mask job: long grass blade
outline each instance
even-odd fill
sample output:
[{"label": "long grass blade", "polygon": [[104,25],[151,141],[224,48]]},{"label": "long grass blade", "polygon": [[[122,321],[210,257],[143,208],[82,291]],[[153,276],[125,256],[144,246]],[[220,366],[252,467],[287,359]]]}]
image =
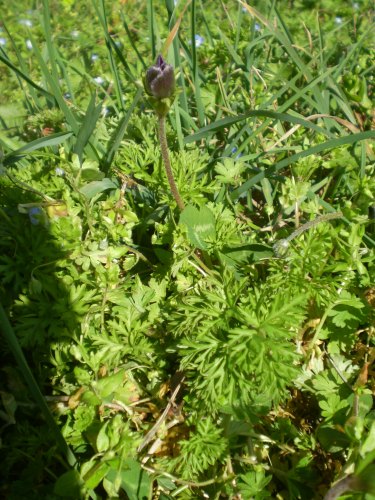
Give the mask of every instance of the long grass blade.
[{"label": "long grass blade", "polygon": [[326,136],[332,136],[330,132],[323,129],[317,125],[303,118],[289,114],[266,110],[252,110],[242,114],[231,117],[227,117],[212,123],[209,125],[200,129],[197,133],[187,136],[184,141],[186,144],[192,142],[198,141],[206,137],[208,133],[224,129],[232,125],[246,120],[251,117],[268,117],[277,120],[299,124],[307,128],[312,129]]},{"label": "long grass blade", "polygon": [[31,395],[38,406],[55,437],[57,444],[70,466],[74,466],[76,462],[75,456],[68,446],[56,423],[52,414],[43,396],[23,353],[15,333],[1,304],[0,305],[0,329],[14,357],[28,387]]},{"label": "long grass blade", "polygon": [[333,149],[338,147],[373,138],[375,138],[375,131],[367,131],[356,134],[349,135],[327,141],[300,152],[282,160],[269,168],[267,171],[262,171],[247,181],[231,193],[232,200],[236,199],[245,192],[264,178],[269,176],[277,172],[287,166],[294,163],[300,159],[326,150]]},{"label": "long grass blade", "polygon": [[24,156],[34,151],[42,148],[55,146],[65,141],[70,138],[74,134],[71,132],[61,132],[37,139],[8,154],[4,156],[3,161],[4,166],[7,166],[18,161]]},{"label": "long grass blade", "polygon": [[120,145],[126,130],[128,124],[132,114],[140,99],[144,91],[140,88],[134,98],[133,101],[124,117],[121,119],[113,137],[111,138],[110,145],[104,157],[103,168],[105,172],[109,172],[108,171],[115,155]]},{"label": "long grass blade", "polygon": [[99,103],[96,107],[95,104],[96,95],[93,94],[86,112],[84,119],[80,128],[78,132],[76,142],[74,147],[74,151],[78,156],[81,163],[82,161],[82,157],[84,149],[88,142],[95,128],[96,124],[101,112],[102,107],[102,103]]},{"label": "long grass blade", "polygon": [[54,95],[46,90],[42,87],[37,84],[25,73],[19,68],[10,61],[6,55],[2,48],[0,48],[0,61],[10,68],[14,73],[22,79],[26,81],[29,85],[38,91],[38,92],[51,100],[51,102],[54,102]]}]

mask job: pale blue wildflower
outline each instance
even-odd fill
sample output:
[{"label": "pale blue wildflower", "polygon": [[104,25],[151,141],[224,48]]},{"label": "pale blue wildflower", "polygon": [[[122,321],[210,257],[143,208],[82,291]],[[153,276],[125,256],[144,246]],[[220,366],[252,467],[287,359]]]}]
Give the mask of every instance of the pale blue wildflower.
[{"label": "pale blue wildflower", "polygon": [[24,26],[29,27],[29,28],[33,26],[33,24],[31,20],[27,19],[21,19],[20,21],[19,19],[19,24],[20,24]]},{"label": "pale blue wildflower", "polygon": [[96,77],[93,79],[95,83],[98,83],[96,84],[100,85],[104,84],[105,80],[101,77],[100,76]]},{"label": "pale blue wildflower", "polygon": [[7,42],[5,38],[0,38],[0,46],[5,46]]},{"label": "pale blue wildflower", "polygon": [[43,210],[39,207],[30,207],[28,211],[29,218],[32,225],[39,225],[41,221],[41,219],[43,215]]},{"label": "pale blue wildflower", "polygon": [[259,24],[260,23],[255,22],[255,23],[254,27],[255,31],[260,31],[261,27]]},{"label": "pale blue wildflower", "polygon": [[27,49],[32,50],[33,46],[31,40],[29,39],[27,39],[25,43],[26,43],[26,45]]},{"label": "pale blue wildflower", "polygon": [[[235,154],[238,150],[238,148],[237,147],[233,147],[231,151],[232,154]],[[241,158],[239,157],[243,156],[243,153],[240,153],[236,155],[235,158],[236,159]]]},{"label": "pale blue wildflower", "polygon": [[338,16],[336,16],[335,19],[335,23],[339,25],[340,23],[341,25],[343,21],[342,17]]},{"label": "pale blue wildflower", "polygon": [[92,54],[91,57],[91,61],[94,62],[98,60],[99,59],[99,55],[97,54]]},{"label": "pale blue wildflower", "polygon": [[195,37],[195,45],[197,48],[201,46],[204,42],[204,38],[198,34],[196,34]]},{"label": "pale blue wildflower", "polygon": [[73,30],[70,34],[72,38],[76,38],[75,39],[79,37],[80,32],[77,30]]},{"label": "pale blue wildflower", "polygon": [[63,177],[65,175],[65,171],[62,169],[58,167],[56,167],[55,170],[56,175],[60,177]]}]

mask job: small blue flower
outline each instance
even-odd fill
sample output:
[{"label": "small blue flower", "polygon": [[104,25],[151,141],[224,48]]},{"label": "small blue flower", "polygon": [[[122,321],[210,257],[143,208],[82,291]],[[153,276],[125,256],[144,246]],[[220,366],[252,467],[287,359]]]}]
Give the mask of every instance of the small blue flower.
[{"label": "small blue flower", "polygon": [[28,19],[21,19],[20,21],[19,19],[19,24],[20,24],[27,27],[32,27],[33,25],[32,21]]},{"label": "small blue flower", "polygon": [[79,36],[80,32],[77,30],[73,30],[70,34],[72,38],[73,38],[77,39]]},{"label": "small blue flower", "polygon": [[195,47],[197,47],[197,48],[201,46],[204,42],[204,38],[198,34],[196,34],[195,37]]},{"label": "small blue flower", "polygon": [[338,16],[336,16],[335,19],[335,23],[339,25],[340,23],[341,25],[343,21],[342,17]]},{"label": "small blue flower", "polygon": [[353,4],[353,8],[356,10],[360,9],[359,8],[359,3],[358,2],[354,2]]},{"label": "small blue flower", "polygon": [[65,171],[62,169],[58,167],[56,167],[55,170],[56,175],[62,177],[65,175]]},{"label": "small blue flower", "polygon": [[[238,150],[238,148],[237,147],[233,147],[231,151],[232,154],[235,154]],[[236,155],[235,158],[236,159],[238,159],[243,156],[243,153],[240,153]]]},{"label": "small blue flower", "polygon": [[31,40],[27,39],[25,43],[26,43],[26,45],[27,49],[32,50],[33,46]]},{"label": "small blue flower", "polygon": [[67,92],[64,94],[64,98],[68,100],[71,99],[72,96],[71,95],[69,92]]},{"label": "small blue flower", "polygon": [[91,57],[91,61],[94,62],[98,60],[99,59],[99,55],[97,54],[92,54]]},{"label": "small blue flower", "polygon": [[43,216],[43,210],[39,207],[30,207],[28,211],[29,218],[32,225],[39,225]]},{"label": "small blue flower", "polygon": [[95,82],[96,83],[99,85],[100,85],[104,84],[105,80],[101,77],[100,76],[96,77],[93,79]]},{"label": "small blue flower", "polygon": [[0,38],[0,46],[5,46],[7,42],[5,38]]},{"label": "small blue flower", "polygon": [[260,31],[261,29],[261,25],[260,27],[259,23],[255,22],[254,27],[255,31]]}]

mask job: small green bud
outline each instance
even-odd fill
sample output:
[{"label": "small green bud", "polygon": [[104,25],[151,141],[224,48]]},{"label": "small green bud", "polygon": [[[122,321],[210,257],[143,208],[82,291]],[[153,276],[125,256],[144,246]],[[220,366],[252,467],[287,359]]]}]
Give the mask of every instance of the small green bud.
[{"label": "small green bud", "polygon": [[144,84],[145,90],[149,96],[155,110],[159,115],[164,116],[168,113],[170,107],[175,97],[175,78],[173,66],[166,63],[160,54],[157,58],[156,64],[152,66],[148,69],[144,78]]}]

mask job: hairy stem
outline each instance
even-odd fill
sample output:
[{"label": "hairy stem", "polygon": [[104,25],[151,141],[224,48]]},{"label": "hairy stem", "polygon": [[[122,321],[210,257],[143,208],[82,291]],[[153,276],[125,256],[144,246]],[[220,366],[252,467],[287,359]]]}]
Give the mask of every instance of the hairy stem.
[{"label": "hairy stem", "polygon": [[158,133],[161,149],[162,157],[165,168],[166,173],[172,194],[181,212],[185,208],[186,207],[180,195],[173,176],[169,155],[168,146],[165,127],[165,116],[158,115]]}]

